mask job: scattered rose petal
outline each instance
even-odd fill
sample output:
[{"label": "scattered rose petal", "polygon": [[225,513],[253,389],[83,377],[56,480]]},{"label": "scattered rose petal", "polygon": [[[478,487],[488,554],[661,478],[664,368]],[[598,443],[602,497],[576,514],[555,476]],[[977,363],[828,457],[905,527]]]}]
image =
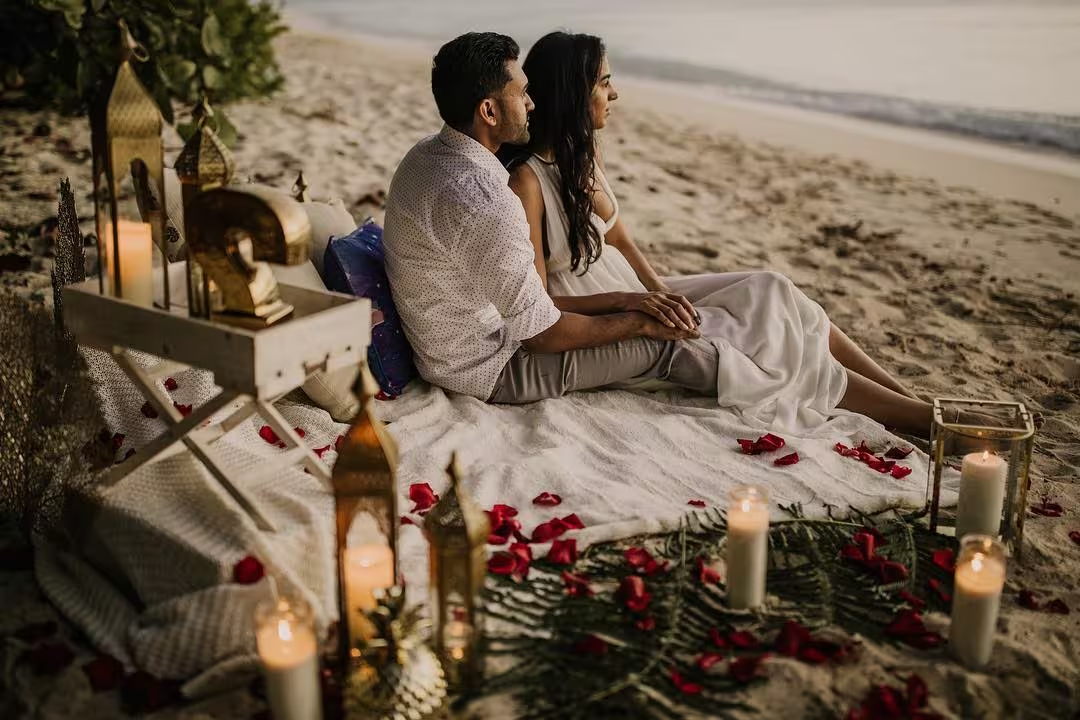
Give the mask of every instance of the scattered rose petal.
[{"label": "scattered rose petal", "polygon": [[669,674],[671,681],[682,693],[690,695],[701,693],[703,689],[701,685],[683,679],[681,675],[675,668],[671,668]]},{"label": "scattered rose petal", "polygon": [[715,627],[710,627],[709,632],[710,637],[716,647],[723,649],[727,648],[729,644],[724,635]]},{"label": "scattered rose petal", "polygon": [[646,576],[652,576],[659,572],[666,571],[668,566],[668,560],[662,563],[658,563],[648,550],[638,547],[631,547],[624,552],[624,556],[629,564],[637,570]]},{"label": "scattered rose petal", "polygon": [[428,483],[414,483],[409,486],[408,497],[415,504],[410,513],[423,514],[430,510],[439,500],[439,495],[435,493]]},{"label": "scattered rose petal", "polygon": [[175,409],[179,412],[182,417],[186,417],[190,415],[192,411],[193,406],[190,404],[181,404],[174,401],[174,405]]},{"label": "scattered rose petal", "polygon": [[762,663],[769,656],[767,653],[755,656],[744,656],[733,660],[729,665],[728,674],[737,682],[741,684],[746,684],[763,675]]},{"label": "scattered rose petal", "polygon": [[263,564],[255,557],[250,555],[243,558],[236,563],[233,570],[233,577],[235,582],[242,585],[249,585],[259,582],[265,574]]},{"label": "scattered rose petal", "polygon": [[99,654],[96,658],[83,665],[82,669],[89,681],[93,692],[105,692],[113,690],[119,687],[125,675],[124,666],[120,661],[108,654]]},{"label": "scattered rose petal", "polygon": [[942,603],[947,604],[951,603],[952,597],[945,589],[944,584],[938,578],[932,578],[927,581],[928,585],[937,596]]},{"label": "scattered rose petal", "polygon": [[511,575],[517,566],[517,559],[509,553],[504,551],[500,551],[493,554],[488,561],[488,572],[499,575]]},{"label": "scattered rose petal", "polygon": [[547,522],[542,523],[535,528],[532,535],[531,542],[536,543],[545,543],[561,536],[569,529],[563,520],[555,518]]},{"label": "scattered rose petal", "polygon": [[510,577],[516,582],[520,582],[528,578],[529,573],[533,557],[531,547],[526,543],[517,542],[510,545],[509,552],[516,560],[516,567]]},{"label": "scattered rose petal", "polygon": [[779,466],[786,466],[793,465],[799,462],[800,458],[797,452],[794,452],[779,458],[774,461],[774,465]]},{"label": "scattered rose petal", "polygon": [[589,580],[585,575],[572,573],[564,570],[561,575],[567,594],[572,597],[586,597],[593,596],[594,592],[589,585]]},{"label": "scattered rose petal", "polygon": [[720,573],[710,565],[708,564],[703,556],[697,556],[696,561],[699,581],[704,585],[717,584],[720,580]]},{"label": "scattered rose petal", "polygon": [[733,646],[740,649],[754,649],[759,648],[760,644],[757,638],[753,634],[748,631],[738,631],[729,634],[727,640]]},{"label": "scattered rose petal", "polygon": [[568,530],[577,530],[584,529],[585,527],[584,523],[580,520],[576,513],[571,513],[561,518],[561,520]]},{"label": "scattered rose petal", "polygon": [[930,649],[940,646],[943,640],[939,633],[928,631],[920,614],[916,610],[904,608],[900,610],[885,630],[886,635],[897,638],[910,646],[920,649]]},{"label": "scattered rose petal", "polygon": [[1031,506],[1030,511],[1039,515],[1047,517],[1061,517],[1064,513],[1063,507],[1057,503],[1050,502],[1044,498],[1039,505]]},{"label": "scattered rose petal", "polygon": [[143,416],[150,419],[154,419],[159,417],[159,413],[149,401],[147,401],[141,406],[140,411]]},{"label": "scattered rose petal", "polygon": [[56,634],[59,625],[54,621],[45,621],[41,622],[28,624],[13,632],[12,636],[27,644],[33,644],[39,641]]},{"label": "scattered rose petal", "polygon": [[909,572],[906,566],[899,562],[882,559],[876,566],[876,571],[882,584],[892,584],[900,582],[907,579]]},{"label": "scattered rose petal", "polygon": [[298,427],[294,427],[293,429],[297,436],[302,439],[306,437],[306,431]]},{"label": "scattered rose petal", "polygon": [[651,601],[651,595],[646,590],[644,579],[636,574],[622,578],[616,597],[630,610],[634,612],[644,612],[648,607]]},{"label": "scattered rose petal", "polygon": [[925,682],[919,675],[911,674],[906,681],[907,699],[908,710],[912,710],[924,707],[928,704],[929,693]]},{"label": "scattered rose petal", "polygon": [[925,608],[926,602],[911,593],[907,589],[899,591],[899,597],[913,607],[916,611],[920,611]]},{"label": "scattered rose petal", "polygon": [[1078,545],[1080,545],[1080,530],[1074,530],[1070,531],[1068,535],[1071,540]]},{"label": "scattered rose petal", "polygon": [[932,563],[939,568],[951,574],[955,571],[955,551],[951,548],[944,548],[932,551]]},{"label": "scattered rose petal", "polygon": [[61,641],[45,641],[25,651],[20,658],[28,663],[37,675],[55,675],[70,665],[75,659],[74,653],[68,645]]},{"label": "scattered rose petal", "polygon": [[646,632],[649,632],[655,629],[656,623],[655,618],[648,616],[635,622],[635,627],[639,630]]},{"label": "scattered rose petal", "polygon": [[571,538],[567,540],[557,540],[553,541],[546,557],[547,561],[553,564],[564,565],[571,565],[576,562],[577,556],[576,539]]},{"label": "scattered rose petal", "polygon": [[695,663],[700,670],[706,671],[725,657],[724,655],[712,652],[706,652],[696,658]]},{"label": "scattered rose petal", "polygon": [[785,445],[785,440],[778,436],[771,433],[759,437],[755,442],[748,439],[736,439],[743,454],[754,455],[776,451]]},{"label": "scattered rose petal", "polygon": [[165,389],[170,392],[175,391],[178,387],[178,383],[173,377],[169,377],[165,379],[164,384]]},{"label": "scattered rose petal", "polygon": [[273,445],[279,445],[281,441],[272,428],[268,425],[262,425],[258,432],[259,436],[267,443]]},{"label": "scattered rose petal", "polygon": [[914,448],[912,446],[905,449],[898,447],[891,447],[885,452],[884,457],[889,459],[898,460],[906,459],[910,455]]},{"label": "scattered rose petal", "polygon": [[573,645],[573,650],[576,654],[583,655],[603,655],[607,653],[608,649],[608,643],[595,635],[590,634],[579,640]]},{"label": "scattered rose petal", "polygon": [[706,507],[706,502],[703,500],[697,499],[693,499],[688,501],[688,505],[699,508],[703,508]]},{"label": "scattered rose petal", "polygon": [[125,440],[125,434],[116,433],[112,435],[111,441],[112,443],[112,448],[114,452],[119,450],[122,446]]},{"label": "scattered rose petal", "polygon": [[400,518],[400,526],[413,525],[417,524],[409,517],[403,514]]},{"label": "scattered rose petal", "polygon": [[562,500],[559,495],[544,491],[532,500],[533,504],[541,506],[552,507],[561,504]]},{"label": "scattered rose petal", "polygon": [[1062,614],[1066,615],[1070,614],[1070,609],[1062,599],[1058,598],[1050,601],[1045,607],[1046,612],[1054,614]]},{"label": "scattered rose petal", "polygon": [[801,646],[805,643],[810,641],[811,637],[810,631],[798,622],[789,619],[782,627],[775,642],[776,650],[782,655],[790,657],[796,657]]},{"label": "scattered rose petal", "polygon": [[313,448],[313,452],[315,453],[318,458],[322,459],[326,452],[327,452],[332,448],[329,444],[325,446],[320,448]]},{"label": "scattered rose petal", "polygon": [[1034,610],[1041,610],[1041,603],[1036,599],[1036,595],[1032,590],[1024,589],[1020,591],[1017,600],[1018,604],[1025,609]]},{"label": "scattered rose petal", "polygon": [[128,676],[124,681],[120,689],[121,699],[124,707],[129,713],[138,714],[149,714],[180,701],[180,684],[176,681],[159,679],[143,671],[138,671]]},{"label": "scattered rose petal", "polygon": [[912,473],[911,467],[897,465],[891,468],[890,473],[894,479],[901,479]]},{"label": "scattered rose petal", "polygon": [[512,535],[520,540],[525,538],[520,536],[521,522],[515,519],[518,514],[517,508],[503,504],[496,504],[490,511],[486,511],[491,529],[488,539],[488,544],[501,545],[507,543]]}]

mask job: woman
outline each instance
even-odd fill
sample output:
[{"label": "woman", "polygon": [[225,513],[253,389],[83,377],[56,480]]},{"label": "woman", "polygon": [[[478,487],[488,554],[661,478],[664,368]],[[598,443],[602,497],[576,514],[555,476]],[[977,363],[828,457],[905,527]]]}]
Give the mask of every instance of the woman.
[{"label": "woman", "polygon": [[619,205],[604,174],[595,132],[605,126],[617,95],[602,41],[595,36],[554,32],[538,40],[522,65],[529,82],[528,91],[536,106],[529,120],[530,141],[527,146],[508,148],[500,154],[511,169],[510,186],[521,199],[529,221],[537,269],[557,307],[568,312],[595,314],[635,310],[645,312],[670,325],[686,328],[696,325],[720,352],[720,404],[738,409],[746,419],[774,428],[797,431],[819,425],[839,408],[861,413],[908,433],[928,437],[933,409],[888,374],[829,321],[822,308],[795,287],[785,276],[771,272],[740,272],[661,278],[651,267],[619,217]]}]

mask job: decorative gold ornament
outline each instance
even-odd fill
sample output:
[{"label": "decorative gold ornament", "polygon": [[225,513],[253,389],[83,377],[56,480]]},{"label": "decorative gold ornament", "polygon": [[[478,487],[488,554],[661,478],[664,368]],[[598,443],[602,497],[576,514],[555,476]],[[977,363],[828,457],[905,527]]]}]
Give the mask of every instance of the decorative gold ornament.
[{"label": "decorative gold ornament", "polygon": [[219,321],[259,328],[270,325],[290,315],[294,308],[281,299],[277,283],[267,262],[294,265],[307,261],[311,236],[311,225],[307,214],[297,202],[275,189],[254,185],[212,189],[198,194],[185,209],[188,248],[191,255],[221,292],[221,308],[213,308],[212,316]]},{"label": "decorative gold ornament", "polygon": [[[130,177],[131,187],[150,193],[151,183],[157,191],[157,198],[164,198],[162,119],[160,110],[135,73],[132,61],[144,62],[148,57],[146,50],[131,36],[125,21],[119,21],[120,42],[120,62],[112,87],[94,99],[90,116],[95,213],[100,268],[99,291],[149,306],[153,301],[152,266],[152,243],[148,248],[147,240],[157,243],[163,253],[165,214],[163,203],[148,203],[150,223],[143,223],[136,209],[124,200],[129,188],[123,183]],[[169,286],[167,263],[162,262],[163,306],[169,308]]]},{"label": "decorative gold ornament", "polygon": [[455,454],[446,469],[451,481],[450,487],[425,518],[424,531],[429,541],[430,562],[431,606],[433,617],[433,641],[436,652],[443,664],[451,690],[460,693],[468,693],[477,689],[482,673],[482,668],[479,646],[483,630],[481,596],[487,571],[486,562],[486,546],[490,531],[490,523],[485,512],[472,502],[461,485],[461,472]]},{"label": "decorative gold ornament", "polygon": [[[934,399],[927,490],[930,529],[958,537],[972,532],[1000,538],[1016,558],[1021,555],[1024,521],[1027,509],[1028,473],[1034,441],[1035,428],[1033,419],[1023,404],[1016,402],[979,401],[939,398]],[[956,516],[947,516],[940,511],[942,483],[946,468],[960,469],[959,494]]]}]

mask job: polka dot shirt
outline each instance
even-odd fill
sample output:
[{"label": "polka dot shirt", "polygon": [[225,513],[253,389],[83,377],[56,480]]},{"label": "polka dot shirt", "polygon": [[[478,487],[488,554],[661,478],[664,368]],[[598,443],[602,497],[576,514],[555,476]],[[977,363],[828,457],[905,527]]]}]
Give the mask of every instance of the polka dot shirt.
[{"label": "polka dot shirt", "polygon": [[544,289],[535,267],[527,220],[519,198],[508,188],[509,175],[495,156],[480,143],[445,125],[441,132],[418,143],[399,164],[387,196],[383,241],[391,290],[421,375],[435,385],[487,401],[506,363],[524,341],[544,331],[557,321],[561,315]]}]

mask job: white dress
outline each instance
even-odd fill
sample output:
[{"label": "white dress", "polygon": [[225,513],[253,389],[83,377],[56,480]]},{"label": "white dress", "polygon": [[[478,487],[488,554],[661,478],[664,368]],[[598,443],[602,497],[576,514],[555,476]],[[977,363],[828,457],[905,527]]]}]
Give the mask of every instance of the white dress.
[{"label": "white dress", "polygon": [[[847,389],[846,369],[829,352],[829,321],[823,309],[778,272],[758,271],[752,272],[712,273],[662,279],[671,290],[690,299],[701,316],[700,334],[717,348],[720,358],[716,389],[720,405],[736,409],[751,425],[791,432],[814,429],[839,412],[836,407]],[[546,259],[549,292],[552,296],[569,295],[579,296],[609,292],[647,292],[630,264],[616,247],[605,244],[600,255],[584,274],[570,269],[571,253],[568,241],[568,223],[558,193],[559,174],[555,165],[532,155],[527,162],[540,180],[545,208],[545,229],[549,255]],[[615,212],[606,222],[594,213],[591,219],[603,237],[616,224],[619,206],[603,173],[596,167],[598,184],[611,200]]]}]

